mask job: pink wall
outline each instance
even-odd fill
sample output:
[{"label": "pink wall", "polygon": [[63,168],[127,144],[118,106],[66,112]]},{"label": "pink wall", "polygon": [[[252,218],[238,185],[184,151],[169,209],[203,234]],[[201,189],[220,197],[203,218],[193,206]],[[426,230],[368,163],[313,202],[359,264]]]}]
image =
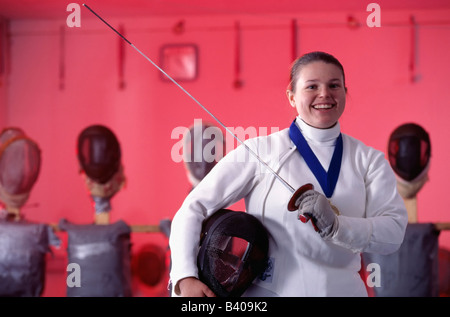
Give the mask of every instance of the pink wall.
[{"label": "pink wall", "polygon": [[[65,16],[60,20],[36,20],[12,21],[10,73],[5,91],[0,89],[1,124],[21,127],[40,144],[43,156],[41,173],[23,212],[29,220],[54,223],[64,218],[76,223],[89,223],[93,221],[93,209],[78,170],[75,149],[77,134],[88,125],[98,123],[107,125],[117,134],[122,146],[127,186],[112,199],[111,221],[121,219],[130,224],[158,224],[161,219],[173,217],[190,188],[182,163],[174,162],[170,152],[179,140],[170,137],[175,128],[190,126],[197,117],[210,122],[210,117],[172,83],[161,81],[159,72],[130,46],[125,47],[125,89],[119,89],[118,52],[120,38],[83,8],[81,29],[65,27]],[[449,21],[450,11],[382,12],[382,27],[369,29],[365,23],[368,14],[363,7],[360,12],[351,12],[362,24],[359,28],[351,29],[345,25],[349,12],[297,14],[299,54],[314,50],[325,50],[339,58],[345,66],[349,94],[347,108],[341,122],[343,131],[384,152],[389,135],[398,125],[411,121],[421,124],[430,134],[433,148],[430,179],[418,196],[419,222],[450,222],[450,214],[446,204],[450,131],[446,120],[450,114],[447,72],[449,68],[450,31],[448,22],[445,27],[428,24],[435,21]],[[199,49],[199,75],[197,81],[180,83],[229,127],[286,128],[295,116],[285,97],[291,54],[291,16],[258,16],[175,17],[140,19],[106,19],[114,26],[123,25],[128,39],[158,64],[161,45],[172,43],[196,43]],[[47,285],[46,296],[64,296],[64,245],[50,264],[52,282]],[[408,66],[410,54],[410,28],[406,26],[412,13],[420,25],[418,33],[418,70],[421,80],[411,83]],[[239,89],[234,88],[235,36],[234,23],[240,21],[242,32],[242,76],[245,85]],[[137,233],[132,236],[135,248],[148,242],[167,247],[167,240],[162,233]],[[59,68],[61,55],[65,66],[64,90],[59,89]],[[450,231],[440,234],[441,245],[450,249]],[[185,33],[175,34],[172,28],[181,20],[185,20]],[[63,54],[60,45],[60,27],[65,32],[65,46]],[[165,286],[146,291],[151,295],[165,292]]]}]

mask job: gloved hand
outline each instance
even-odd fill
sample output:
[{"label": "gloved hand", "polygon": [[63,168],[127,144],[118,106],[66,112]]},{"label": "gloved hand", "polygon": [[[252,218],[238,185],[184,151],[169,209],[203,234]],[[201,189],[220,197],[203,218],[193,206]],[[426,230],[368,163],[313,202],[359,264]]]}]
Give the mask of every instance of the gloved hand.
[{"label": "gloved hand", "polygon": [[308,190],[298,198],[295,205],[298,206],[298,219],[305,223],[311,220],[315,230],[319,233],[322,238],[327,238],[332,236],[337,229],[338,225],[338,218],[337,216],[338,212],[336,207],[332,206],[328,199],[322,194],[314,190]]}]

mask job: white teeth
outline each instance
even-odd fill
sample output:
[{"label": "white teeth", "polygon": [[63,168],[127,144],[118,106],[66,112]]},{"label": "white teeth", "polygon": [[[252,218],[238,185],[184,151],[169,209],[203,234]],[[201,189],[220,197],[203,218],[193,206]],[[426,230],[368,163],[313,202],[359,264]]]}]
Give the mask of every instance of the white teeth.
[{"label": "white teeth", "polygon": [[321,104],[317,105],[314,105],[313,108],[316,109],[329,109],[333,107],[333,105],[329,104]]}]

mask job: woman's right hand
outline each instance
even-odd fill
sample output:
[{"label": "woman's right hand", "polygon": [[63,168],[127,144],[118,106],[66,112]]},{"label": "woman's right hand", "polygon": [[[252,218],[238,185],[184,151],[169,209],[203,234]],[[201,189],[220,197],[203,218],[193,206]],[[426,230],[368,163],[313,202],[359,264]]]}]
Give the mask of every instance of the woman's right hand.
[{"label": "woman's right hand", "polygon": [[178,282],[178,286],[180,291],[180,296],[185,297],[216,297],[216,295],[211,291],[209,287],[198,279],[194,277],[188,277],[183,279]]}]

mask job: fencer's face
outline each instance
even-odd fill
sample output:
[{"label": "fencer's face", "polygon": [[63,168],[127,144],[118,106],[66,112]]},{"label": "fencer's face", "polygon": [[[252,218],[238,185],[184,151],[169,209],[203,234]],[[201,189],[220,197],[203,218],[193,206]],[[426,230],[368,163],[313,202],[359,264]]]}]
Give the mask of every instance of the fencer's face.
[{"label": "fencer's face", "polygon": [[346,90],[342,71],[338,66],[320,61],[312,62],[302,67],[294,87],[292,87],[294,91],[290,90],[287,91],[287,96],[292,107],[296,109],[301,118],[308,124],[317,128],[328,128],[336,124],[345,109],[346,95]]}]

